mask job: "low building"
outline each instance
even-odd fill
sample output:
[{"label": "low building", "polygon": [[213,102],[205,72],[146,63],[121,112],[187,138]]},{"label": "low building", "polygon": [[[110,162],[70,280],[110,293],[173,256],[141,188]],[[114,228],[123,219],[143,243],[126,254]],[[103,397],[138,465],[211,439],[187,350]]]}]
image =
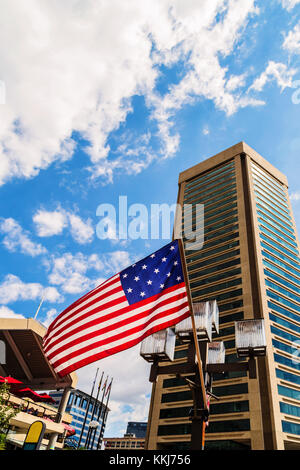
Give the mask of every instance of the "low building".
[{"label": "low building", "polygon": [[[99,422],[95,435],[90,439],[89,449],[93,450],[97,450],[98,444],[100,449],[107,419],[109,408],[105,406],[105,404],[93,397],[90,402],[86,421],[84,425],[85,416],[87,411],[87,407],[90,397],[87,393],[77,389],[71,391],[68,402],[65,410],[72,415],[71,427],[77,432],[67,444],[76,447],[79,442],[83,426],[84,428],[80,442],[80,447],[85,447],[89,428],[89,424],[91,420]],[[59,405],[62,395],[62,391],[53,392],[53,391],[48,394],[57,402],[57,406]]]},{"label": "low building", "polygon": [[[76,387],[77,377],[75,373],[71,373],[62,378],[57,375],[45,356],[42,347],[42,339],[47,329],[37,321],[32,319],[9,319],[1,318],[0,323],[0,341],[5,350],[0,365],[0,375],[4,377],[10,376],[22,382],[24,386],[36,391],[64,389],[64,402],[71,388]],[[51,448],[60,449],[64,446],[64,440],[68,433],[69,426],[73,417],[62,408],[57,409],[52,406],[34,402],[26,399],[20,398],[10,393],[7,400],[20,411],[11,419],[7,439],[7,447],[11,449],[22,447],[28,429],[32,423],[38,420],[43,421],[46,426],[46,430],[41,449]]]},{"label": "low building", "polygon": [[145,438],[139,438],[132,434],[125,434],[124,437],[122,437],[104,438],[104,450],[140,450],[144,449],[145,445]]}]

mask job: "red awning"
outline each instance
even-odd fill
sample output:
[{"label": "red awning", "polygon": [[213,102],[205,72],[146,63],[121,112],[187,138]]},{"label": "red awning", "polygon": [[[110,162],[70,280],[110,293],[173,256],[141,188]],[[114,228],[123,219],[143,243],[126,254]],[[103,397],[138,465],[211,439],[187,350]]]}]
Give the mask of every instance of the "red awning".
[{"label": "red awning", "polygon": [[22,397],[26,397],[30,398],[34,401],[37,402],[42,401],[42,397],[36,392],[32,390],[29,388],[24,388],[22,389],[17,390],[13,393]]},{"label": "red awning", "polygon": [[69,437],[75,434],[76,434],[76,430],[74,429],[69,425],[63,422],[61,423],[67,431],[67,437]]},{"label": "red awning", "polygon": [[23,387],[23,383],[20,381],[9,376],[5,377],[0,376],[0,383],[5,383],[10,386],[10,388],[14,391],[19,389]]},{"label": "red awning", "polygon": [[41,401],[47,403],[51,403],[55,404],[57,402],[52,398],[54,397],[52,397],[46,393],[40,393]]}]

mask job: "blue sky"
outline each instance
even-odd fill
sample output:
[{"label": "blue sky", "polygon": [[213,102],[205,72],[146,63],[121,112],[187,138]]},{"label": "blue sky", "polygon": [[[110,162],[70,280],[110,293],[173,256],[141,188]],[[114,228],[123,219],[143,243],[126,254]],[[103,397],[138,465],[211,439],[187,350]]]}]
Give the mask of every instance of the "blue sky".
[{"label": "blue sky", "polygon": [[[111,203],[117,208],[119,195],[127,195],[128,204],[143,203],[148,209],[152,203],[176,203],[178,172],[242,140],[246,142],[287,175],[296,221],[300,226],[299,137],[300,87],[300,0],[274,0],[266,2],[250,0],[168,1],[123,2],[119,0],[97,2],[93,0],[75,1],[30,0],[24,6],[15,0],[1,3],[0,28],[0,91],[5,88],[5,98],[0,105],[0,316],[33,316],[41,298],[45,297],[38,319],[46,324],[68,305],[106,278],[164,244],[167,240],[138,240],[132,241],[98,240],[95,230],[100,218],[96,216],[97,207],[103,203]],[[97,364],[115,379],[112,394],[112,410],[107,435],[119,435],[124,432],[127,420],[146,420],[150,389],[147,379],[148,367],[138,356],[138,348],[133,349]],[[88,391],[95,369],[95,364],[79,371],[79,385]],[[128,368],[119,368],[122,361],[128,363]]]}]

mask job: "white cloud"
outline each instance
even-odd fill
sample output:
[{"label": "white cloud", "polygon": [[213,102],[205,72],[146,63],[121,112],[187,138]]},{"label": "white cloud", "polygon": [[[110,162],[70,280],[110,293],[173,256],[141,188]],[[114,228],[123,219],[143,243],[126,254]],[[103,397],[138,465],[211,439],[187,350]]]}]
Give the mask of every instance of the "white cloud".
[{"label": "white cloud", "polygon": [[42,322],[45,327],[48,327],[52,322],[58,314],[59,313],[55,308],[51,308],[53,309],[48,310],[44,319]]},{"label": "white cloud", "polygon": [[299,201],[300,199],[300,191],[297,191],[290,194],[290,200],[293,201]]},{"label": "white cloud", "polygon": [[300,3],[300,0],[282,0],[282,6],[288,10],[289,11],[291,11],[296,5],[296,4]]},{"label": "white cloud", "polygon": [[[85,255],[79,252],[75,254],[65,253],[60,256],[45,260],[45,263],[49,273],[48,278],[50,284],[61,286],[63,292],[71,294],[77,294],[89,291],[102,282],[110,275],[115,274],[131,264],[129,252],[125,251],[115,251],[110,253],[105,254],[100,257],[97,254]],[[98,276],[101,272],[101,277]]]},{"label": "white cloud", "polygon": [[294,28],[293,30],[289,31],[289,32],[285,38],[283,44],[283,48],[287,50],[291,53],[298,54],[300,54],[300,21]]},{"label": "white cloud", "polygon": [[26,283],[24,282],[16,276],[11,274],[8,274],[0,285],[0,304],[6,304],[17,301],[24,300],[33,300],[40,299],[44,296],[44,300],[51,302],[58,302],[62,301],[62,297],[58,291],[55,287],[44,287],[38,283]]},{"label": "white cloud", "polygon": [[[6,105],[0,107],[0,185],[13,177],[31,178],[54,162],[72,158],[76,144],[71,137],[75,130],[88,142],[85,150],[90,159],[91,175],[111,180],[115,172],[139,173],[155,159],[172,157],[179,147],[180,135],[173,129],[175,113],[186,104],[200,98],[212,100],[217,108],[231,115],[241,107],[259,105],[263,102],[245,96],[231,84],[239,79],[227,76],[227,70],[219,61],[233,52],[245,29],[250,16],[258,13],[254,0],[204,0],[200,2],[193,0],[151,0],[124,2],[117,0],[68,0],[62,1],[30,0],[22,4],[17,0],[2,4],[0,34],[1,74],[7,86]],[[112,154],[107,139],[125,120],[131,109],[131,97],[143,94],[156,128],[152,136],[158,139],[160,146],[156,152],[151,147],[137,146],[133,155]],[[186,72],[178,84],[172,86],[163,97],[155,91],[160,65],[170,66],[183,63]],[[49,231],[60,229],[48,225]]]},{"label": "white cloud", "polygon": [[67,225],[66,216],[64,212],[59,210],[51,211],[42,210],[38,210],[34,216],[33,215],[33,220],[36,226],[37,234],[41,237],[47,237],[55,235],[61,234],[65,226]]},{"label": "white cloud", "polygon": [[118,250],[120,251],[115,251],[105,256],[105,261],[106,269],[111,271],[109,272],[113,273],[116,273],[127,267],[131,264],[130,257],[129,253],[126,251],[122,251]]},{"label": "white cloud", "polygon": [[289,69],[285,64],[281,63],[277,63],[273,61],[269,61],[269,62],[265,70],[253,83],[249,88],[248,91],[253,90],[260,92],[265,86],[269,81],[275,80],[282,92],[286,87],[291,87],[296,70],[291,68]]},{"label": "white cloud", "polygon": [[92,227],[92,223],[91,219],[89,219],[85,222],[78,216],[74,214],[69,214],[69,219],[71,230],[71,234],[74,240],[80,244],[83,244],[88,243],[92,241],[94,236],[94,228]]},{"label": "white cloud", "polygon": [[15,312],[6,306],[2,305],[1,307],[0,305],[0,318],[15,318],[20,319],[25,318],[23,315],[15,313]]},{"label": "white cloud", "polygon": [[208,126],[204,126],[203,130],[202,131],[203,135],[209,135],[210,133],[209,127]]},{"label": "white cloud", "polygon": [[91,219],[83,220],[77,215],[69,211],[64,210],[59,207],[53,211],[48,211],[41,209],[36,212],[33,217],[33,222],[35,223],[37,234],[41,237],[47,237],[61,234],[65,228],[69,225],[72,238],[79,244],[83,244],[90,243],[94,237],[94,230]]},{"label": "white cloud", "polygon": [[30,240],[28,232],[24,231],[17,221],[12,218],[0,218],[0,233],[4,234],[3,243],[6,248],[12,252],[16,252],[19,248],[22,253],[35,257],[48,251],[40,244],[36,243]]}]

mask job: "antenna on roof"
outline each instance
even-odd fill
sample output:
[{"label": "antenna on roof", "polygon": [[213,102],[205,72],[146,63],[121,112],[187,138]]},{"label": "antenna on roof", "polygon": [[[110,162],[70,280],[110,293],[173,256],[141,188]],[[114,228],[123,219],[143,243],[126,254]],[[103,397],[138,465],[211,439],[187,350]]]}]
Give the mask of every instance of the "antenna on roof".
[{"label": "antenna on roof", "polygon": [[40,309],[45,297],[45,295],[44,293],[41,299],[40,303],[34,317],[34,319],[36,319]]}]

